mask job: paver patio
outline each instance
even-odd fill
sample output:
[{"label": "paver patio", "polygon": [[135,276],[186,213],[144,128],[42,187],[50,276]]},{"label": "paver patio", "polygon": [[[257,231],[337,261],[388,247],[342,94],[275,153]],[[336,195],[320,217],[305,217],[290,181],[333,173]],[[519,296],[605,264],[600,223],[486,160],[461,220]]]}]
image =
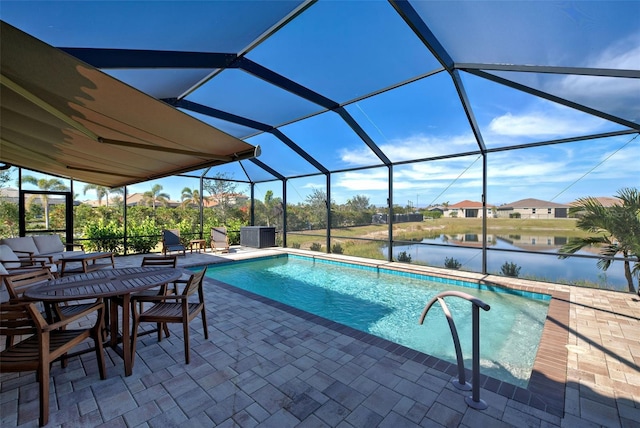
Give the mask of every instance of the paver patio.
[{"label": "paver patio", "polygon": [[[107,349],[108,379],[100,382],[92,353],[73,359],[65,370],[55,363],[52,373],[50,426],[169,427],[175,426],[266,427],[468,427],[528,426],[533,427],[640,427],[640,302],[635,295],[511,279],[512,286],[535,289],[547,288],[554,296],[530,384],[526,390],[482,376],[481,397],[490,407],[482,412],[468,407],[463,398],[471,393],[459,391],[448,381],[456,374],[455,366],[445,362],[209,279],[205,286],[210,338],[204,341],[200,322],[191,323],[192,364],[184,364],[181,326],[171,326],[171,337],[158,344],[155,335],[141,336],[132,377],[125,377],[122,359],[111,349]],[[38,412],[37,386],[34,373],[0,375],[0,421],[2,426],[37,426]],[[230,254],[193,253],[177,259],[182,267],[278,253],[284,250],[256,250],[235,248]],[[116,257],[116,267],[138,266],[142,256]],[[488,276],[484,280],[503,284],[508,279]]]}]

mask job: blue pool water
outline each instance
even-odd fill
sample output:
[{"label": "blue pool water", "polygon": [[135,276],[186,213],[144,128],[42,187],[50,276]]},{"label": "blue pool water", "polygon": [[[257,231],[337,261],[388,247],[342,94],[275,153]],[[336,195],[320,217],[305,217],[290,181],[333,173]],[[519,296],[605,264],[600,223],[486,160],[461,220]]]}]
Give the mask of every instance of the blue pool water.
[{"label": "blue pool water", "polygon": [[[526,387],[534,361],[547,312],[549,296],[527,293],[528,297],[505,292],[497,292],[479,289],[476,284],[466,283],[469,287],[454,285],[454,281],[412,274],[401,274],[392,271],[289,255],[289,256],[209,266],[207,276],[226,283],[391,341],[454,363],[456,359],[450,331],[443,312],[437,303],[430,311],[422,326],[417,322],[426,303],[441,291],[456,290],[468,293],[491,305],[491,311],[480,311],[481,351],[481,369],[482,373],[518,386]],[[458,298],[447,297],[445,301],[453,315],[460,338],[467,368],[471,368],[471,303]]]}]

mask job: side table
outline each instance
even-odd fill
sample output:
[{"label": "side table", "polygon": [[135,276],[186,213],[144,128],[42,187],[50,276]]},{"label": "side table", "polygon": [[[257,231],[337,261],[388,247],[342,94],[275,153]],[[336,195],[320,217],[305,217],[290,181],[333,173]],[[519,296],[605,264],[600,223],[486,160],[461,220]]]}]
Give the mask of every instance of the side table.
[{"label": "side table", "polygon": [[195,246],[196,247],[196,251],[200,254],[201,250],[205,250],[206,252],[206,240],[202,239],[192,239],[194,240],[190,240],[190,252],[193,253],[194,247]]}]

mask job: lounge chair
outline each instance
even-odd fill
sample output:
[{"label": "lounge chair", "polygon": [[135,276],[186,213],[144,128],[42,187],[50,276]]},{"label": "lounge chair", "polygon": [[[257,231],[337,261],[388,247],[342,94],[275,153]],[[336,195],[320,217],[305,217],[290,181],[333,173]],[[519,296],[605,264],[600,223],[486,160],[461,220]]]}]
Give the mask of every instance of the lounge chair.
[{"label": "lounge chair", "polygon": [[219,251],[225,253],[229,253],[229,242],[226,227],[215,227],[211,229],[211,240],[210,245],[213,252]]},{"label": "lounge chair", "polygon": [[176,229],[170,230],[162,230],[162,253],[166,256],[167,252],[178,251],[182,251],[184,256],[186,256],[186,250],[185,246],[181,243],[180,238],[180,232]]}]

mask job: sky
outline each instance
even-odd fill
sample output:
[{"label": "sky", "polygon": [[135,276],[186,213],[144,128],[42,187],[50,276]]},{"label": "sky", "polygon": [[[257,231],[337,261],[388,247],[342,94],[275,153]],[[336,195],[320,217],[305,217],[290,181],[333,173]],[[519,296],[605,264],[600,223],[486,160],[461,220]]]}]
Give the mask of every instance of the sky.
[{"label": "sky", "polygon": [[[248,50],[247,58],[340,104],[393,163],[478,151],[478,144],[450,74],[439,70],[440,64],[386,1],[319,1],[265,41]],[[640,75],[640,2],[411,2],[455,63],[486,63],[631,70]],[[1,19],[55,46],[180,50],[237,53],[244,51],[275,19],[293,9],[296,2],[218,2],[129,1],[47,2],[2,1]],[[340,171],[331,175],[331,199],[340,204],[359,194],[380,207],[387,203],[389,170],[336,112],[329,111],[239,69],[227,69],[208,81],[201,80],[213,71],[168,69],[136,70],[110,69],[107,73],[158,98],[183,96],[191,101],[274,126],[329,170]],[[498,205],[530,197],[565,204],[583,196],[612,196],[622,187],[639,187],[638,162],[640,139],[634,134],[487,154],[487,203]],[[461,70],[458,75],[486,148],[491,149],[625,130],[626,126],[500,84]],[[474,155],[395,165],[392,172],[394,204],[419,206],[482,199],[483,158]],[[640,79],[564,74],[497,71],[494,75],[632,122],[640,123]],[[318,171],[271,134],[254,135],[254,129],[195,114],[197,118],[262,148],[260,160],[287,177],[307,176]],[[288,203],[300,203],[315,190],[327,191],[325,175],[287,180]],[[146,192],[156,183],[176,201],[183,187],[198,188],[196,179],[170,178],[129,186],[129,193]],[[270,180],[272,175],[248,161],[214,169],[236,179]],[[282,197],[281,182],[256,184],[256,197],[262,199],[268,189]],[[81,199],[95,199],[90,191],[84,196],[81,184],[75,188]],[[393,87],[369,98],[361,98],[370,93]],[[248,192],[248,185],[240,184],[237,190]],[[40,13],[31,12],[35,2]],[[378,168],[346,170],[374,166]]]}]

